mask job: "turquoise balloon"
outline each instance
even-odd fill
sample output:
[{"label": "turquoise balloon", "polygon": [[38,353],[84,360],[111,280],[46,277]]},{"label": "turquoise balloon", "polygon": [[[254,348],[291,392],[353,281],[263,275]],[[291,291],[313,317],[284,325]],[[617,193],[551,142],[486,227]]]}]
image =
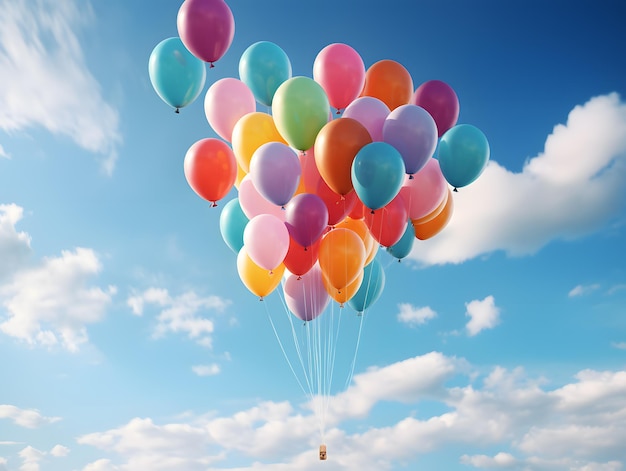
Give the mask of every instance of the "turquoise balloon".
[{"label": "turquoise balloon", "polygon": [[490,147],[487,139],[480,129],[468,124],[461,124],[451,128],[442,136],[439,145],[438,158],[442,173],[449,184],[456,188],[467,186],[478,178],[486,166],[490,156]]},{"label": "turquoise balloon", "polygon": [[206,66],[204,62],[196,57],[185,47],[180,38],[173,37],[161,41],[153,50],[149,59],[149,76],[153,87],[159,96],[164,102],[178,110],[192,103],[200,94],[204,86],[206,78]]},{"label": "turquoise balloon", "polygon": [[351,173],[353,186],[359,198],[367,208],[374,210],[384,207],[396,197],[400,190],[404,181],[405,173],[405,164],[400,152],[390,144],[379,141],[370,143],[362,147],[356,155],[352,164]]},{"label": "turquoise balloon", "polygon": [[268,106],[272,105],[274,95],[279,86],[291,77],[292,73],[292,69],[290,61],[286,53],[278,46],[272,42],[264,41],[260,41],[249,46],[242,55],[239,62],[239,74],[241,81],[247,85],[259,103]]},{"label": "turquoise balloon", "polygon": [[387,248],[387,252],[399,260],[405,258],[411,252],[414,242],[416,238],[414,229],[411,221],[407,221],[407,226],[404,233],[397,243]]},{"label": "turquoise balloon", "polygon": [[219,227],[223,240],[234,253],[238,253],[244,244],[243,234],[246,226],[249,220],[246,216],[241,207],[238,198],[234,198],[224,205],[220,215]]},{"label": "turquoise balloon", "polygon": [[358,312],[363,312],[379,299],[385,285],[385,274],[381,263],[375,257],[368,265],[364,267],[364,275],[362,283],[355,295],[348,301],[348,305]]}]

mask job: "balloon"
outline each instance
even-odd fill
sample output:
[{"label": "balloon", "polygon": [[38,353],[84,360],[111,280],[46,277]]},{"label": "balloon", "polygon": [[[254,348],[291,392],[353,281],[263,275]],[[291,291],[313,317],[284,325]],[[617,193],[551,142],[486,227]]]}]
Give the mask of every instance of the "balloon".
[{"label": "balloon", "polygon": [[259,266],[268,270],[272,270],[282,263],[287,253],[289,245],[289,233],[283,221],[270,214],[261,214],[251,219],[245,228],[243,236],[244,240],[244,245],[250,258]]},{"label": "balloon", "polygon": [[442,136],[439,146],[439,161],[443,175],[446,179],[455,189],[468,185],[477,179],[486,167],[490,154],[490,148],[486,136],[477,128],[468,124],[461,124],[453,127]]},{"label": "balloon", "polygon": [[361,239],[364,245],[366,252],[366,257],[364,265],[369,264],[375,255],[378,248],[378,244],[371,234],[364,220],[354,219],[348,217],[335,226],[335,228],[349,229],[356,233]]},{"label": "balloon", "polygon": [[320,243],[319,258],[319,263],[323,273],[330,285],[339,290],[345,287],[355,280],[364,267],[366,254],[365,247],[361,238],[358,234],[351,230],[346,228],[335,228],[324,235]]},{"label": "balloon", "polygon": [[431,238],[443,230],[449,222],[452,216],[454,207],[452,194],[451,190],[448,190],[448,197],[444,208],[439,214],[427,222],[421,223],[412,223],[416,239],[425,240]]},{"label": "balloon", "polygon": [[387,252],[397,259],[400,260],[408,256],[412,249],[415,239],[416,239],[413,225],[411,221],[407,221],[403,235],[397,243],[387,248]]},{"label": "balloon", "polygon": [[217,206],[216,202],[224,197],[233,187],[237,174],[236,159],[228,144],[218,139],[206,138],[198,141],[189,148],[184,159],[184,173],[190,187],[201,197],[213,203],[213,206]]},{"label": "balloon", "polygon": [[233,150],[240,166],[246,172],[250,172],[250,161],[255,151],[262,145],[269,142],[281,142],[287,144],[278,131],[271,115],[261,112],[254,112],[245,115],[237,121],[233,129],[232,136],[232,140]]},{"label": "balloon", "polygon": [[328,210],[329,214],[328,225],[333,226],[345,219],[353,208],[357,199],[357,194],[353,191],[344,196],[336,193],[326,184],[324,180],[320,178],[318,181],[318,185],[316,193],[324,202]]},{"label": "balloon", "polygon": [[305,192],[312,193],[316,193],[319,180],[322,178],[317,168],[315,159],[314,148],[312,148],[298,155],[301,166],[302,181],[303,181]]},{"label": "balloon", "polygon": [[441,201],[438,206],[429,213],[422,217],[418,218],[410,218],[413,225],[417,224],[421,224],[429,221],[433,219],[441,213],[446,206],[449,193],[448,188],[446,187],[444,195]]},{"label": "balloon", "polygon": [[363,96],[356,99],[347,106],[342,115],[345,118],[352,118],[360,122],[367,130],[373,141],[383,141],[383,126],[386,119],[390,112],[389,107],[382,101],[377,98],[368,96]]},{"label": "balloon", "polygon": [[293,77],[282,83],[276,91],[272,104],[272,113],[278,130],[288,144],[297,149],[303,151],[312,147],[319,132],[329,119],[330,107],[326,94],[321,86],[312,79],[305,77]]},{"label": "balloon", "polygon": [[373,142],[363,147],[357,154],[352,165],[351,174],[355,192],[366,207],[375,210],[387,205],[400,192],[405,173],[405,167],[401,154],[392,146],[384,142]]},{"label": "balloon", "polygon": [[233,129],[238,120],[247,114],[254,112],[256,109],[256,103],[252,93],[246,84],[235,78],[223,78],[213,83],[209,88],[205,96],[204,107],[207,120],[212,129],[221,137],[227,141],[231,142]]},{"label": "balloon", "polygon": [[254,184],[250,175],[246,175],[242,180],[239,186],[239,200],[242,210],[247,217],[251,219],[260,214],[271,214],[282,220],[285,220],[285,211],[279,206],[267,200],[259,193]]},{"label": "balloon", "polygon": [[327,123],[320,131],[315,142],[315,159],[318,170],[322,178],[333,191],[341,195],[345,195],[353,189],[351,174],[352,163],[359,150],[372,141],[370,136],[365,127],[354,119],[342,117]]},{"label": "balloon", "polygon": [[290,235],[290,239],[288,251],[284,261],[286,268],[292,273],[296,275],[301,276],[308,272],[315,264],[318,260],[320,240],[319,238],[309,246],[305,247],[299,244]]},{"label": "balloon", "polygon": [[250,175],[257,190],[269,201],[279,206],[284,206],[291,198],[298,188],[301,172],[300,162],[296,153],[286,144],[278,142],[270,142],[262,145],[254,152],[250,164]]},{"label": "balloon", "polygon": [[365,222],[373,238],[381,245],[385,247],[390,247],[399,241],[405,231],[408,217],[406,205],[401,195],[399,193],[393,200],[379,210],[365,213]]},{"label": "balloon", "polygon": [[365,81],[365,67],[361,56],[350,46],[340,43],[334,43],[323,48],[315,58],[313,69],[313,78],[320,84],[327,94],[330,105],[339,111],[347,106],[358,97],[363,88]]},{"label": "balloon", "polygon": [[241,79],[250,89],[254,95],[255,99],[260,103],[267,106],[271,106],[276,91],[280,85],[291,77],[292,69],[290,61],[286,53],[277,45],[268,41],[261,41],[253,44],[246,49],[242,55],[239,62],[239,75]]},{"label": "balloon", "polygon": [[383,140],[392,145],[400,152],[405,163],[407,174],[413,174],[419,171],[433,155],[437,146],[437,128],[434,120],[426,110],[418,106],[407,104],[399,107],[391,112],[386,119],[383,128]]},{"label": "balloon", "polygon": [[225,204],[220,214],[220,218],[219,222],[220,232],[224,241],[233,252],[238,253],[244,244],[243,235],[246,226],[249,220],[241,208],[238,198],[234,198]]},{"label": "balloon", "polygon": [[438,137],[441,137],[445,132],[456,124],[460,110],[459,100],[454,90],[445,82],[438,80],[430,80],[420,85],[415,91],[411,99],[410,103],[420,106],[426,110],[433,118],[436,124],[438,131]]},{"label": "balloon", "polygon": [[355,279],[346,286],[339,289],[333,287],[328,279],[323,274],[322,276],[323,284],[326,291],[334,300],[340,304],[340,307],[344,307],[344,303],[348,302],[356,293],[362,284],[364,277],[364,271],[361,270]]},{"label": "balloon", "polygon": [[153,87],[161,99],[166,103],[176,109],[176,113],[181,108],[190,104],[199,96],[205,83],[206,77],[206,67],[204,63],[191,54],[178,37],[173,37],[161,41],[153,50],[149,59],[149,76]]},{"label": "balloon", "polygon": [[262,299],[264,297],[273,292],[280,283],[285,270],[284,263],[270,271],[260,267],[254,263],[247,253],[245,245],[239,252],[237,258],[237,268],[240,279],[249,291]]},{"label": "balloon", "polygon": [[352,219],[359,220],[363,219],[367,210],[360,199],[359,200],[358,195],[357,195],[355,199],[355,203],[352,209],[349,214],[349,217]]},{"label": "balloon", "polygon": [[329,296],[323,284],[321,268],[317,265],[301,277],[294,274],[287,274],[283,289],[286,304],[289,309],[295,316],[304,321],[311,321],[320,315],[329,303]]},{"label": "balloon", "polygon": [[361,94],[363,96],[371,96],[379,99],[385,103],[391,111],[400,106],[409,103],[413,93],[413,81],[409,72],[400,63],[390,60],[382,60],[375,63],[368,68],[366,72],[365,86]]},{"label": "balloon", "polygon": [[406,174],[402,187],[400,191],[407,206],[409,219],[415,219],[422,218],[433,211],[441,202],[447,194],[448,185],[441,171],[438,160],[432,158],[427,161],[425,166],[411,177]]},{"label": "balloon", "polygon": [[179,9],[177,17],[177,27],[179,35],[185,45],[197,58],[210,63],[212,68],[214,62],[220,59],[227,51],[233,40],[235,27],[234,18],[231,10],[223,0],[185,0]]},{"label": "balloon", "polygon": [[381,263],[375,258],[371,263],[365,266],[363,270],[363,281],[354,296],[348,301],[348,305],[358,312],[363,312],[379,299],[385,286],[385,274]]},{"label": "balloon", "polygon": [[286,205],[285,212],[285,222],[292,238],[299,244],[306,248],[311,245],[320,238],[328,223],[328,211],[324,202],[320,197],[314,194],[305,193],[294,196],[290,202]]}]

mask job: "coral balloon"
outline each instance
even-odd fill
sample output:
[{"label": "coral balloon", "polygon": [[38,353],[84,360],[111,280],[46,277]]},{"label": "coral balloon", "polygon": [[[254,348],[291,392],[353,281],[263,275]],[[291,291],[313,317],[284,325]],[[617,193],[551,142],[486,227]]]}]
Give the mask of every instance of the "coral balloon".
[{"label": "coral balloon", "polygon": [[378,243],[384,247],[389,247],[397,243],[401,238],[405,231],[408,219],[408,215],[405,203],[401,195],[397,195],[394,199],[385,206],[374,212],[367,212],[365,216],[365,222],[372,236]]},{"label": "coral balloon", "polygon": [[268,270],[272,270],[282,263],[287,253],[289,246],[289,233],[283,221],[270,214],[260,214],[249,221],[245,228],[243,236],[244,241],[244,245],[250,258],[259,266]]},{"label": "coral balloon", "polygon": [[177,17],[177,27],[179,35],[185,45],[195,56],[211,65],[222,57],[229,48],[234,38],[235,24],[232,12],[227,4],[222,0],[185,0],[179,9]]},{"label": "coral balloon", "polygon": [[321,269],[317,265],[301,277],[294,274],[287,274],[283,287],[284,296],[288,308],[295,316],[304,321],[311,321],[320,315],[324,310],[328,304],[330,298],[324,286]]},{"label": "coral balloon", "polygon": [[392,60],[382,60],[370,66],[366,71],[365,84],[361,96],[371,96],[379,99],[384,102],[391,111],[400,106],[409,103],[413,93],[413,81],[409,72],[400,64]]},{"label": "coral balloon", "polygon": [[339,290],[345,287],[355,280],[364,267],[365,263],[366,253],[365,246],[360,236],[352,230],[345,228],[335,228],[324,235],[320,244],[319,259],[319,263],[323,273],[331,286]]},{"label": "coral balloon", "polygon": [[315,264],[318,260],[320,240],[319,238],[309,246],[305,247],[299,244],[290,236],[289,248],[284,260],[284,263],[287,269],[293,274],[301,276],[308,272]]},{"label": "coral balloon", "polygon": [[237,175],[236,159],[228,144],[218,139],[206,138],[198,141],[189,148],[184,159],[184,173],[190,187],[201,197],[213,203],[213,206],[218,206],[216,202],[226,196],[233,186]]},{"label": "coral balloon", "polygon": [[459,116],[460,108],[458,97],[453,88],[443,81],[437,80],[430,80],[420,85],[415,91],[410,102],[423,108],[432,116],[436,124],[438,132],[438,137],[441,137],[445,132],[456,124]]},{"label": "coral balloon", "polygon": [[284,264],[280,265],[271,271],[265,269],[260,267],[254,263],[247,253],[245,245],[239,252],[237,258],[237,268],[240,279],[249,291],[262,299],[275,290],[280,283],[285,270]]},{"label": "coral balloon", "polygon": [[314,147],[306,151],[299,154],[299,158],[301,166],[302,181],[304,185],[305,192],[312,193],[316,193],[319,181],[321,177],[316,165]]},{"label": "coral balloon", "polygon": [[347,106],[341,117],[357,119],[367,130],[373,141],[383,141],[383,126],[386,119],[390,112],[389,107],[383,102],[377,98],[368,96],[363,96],[356,99]]},{"label": "coral balloon", "polygon": [[280,142],[287,144],[277,129],[273,117],[267,113],[259,112],[254,112],[245,115],[236,123],[232,133],[232,140],[233,150],[237,160],[242,169],[246,172],[250,172],[250,162],[255,151],[262,145],[269,142]]},{"label": "coral balloon", "polygon": [[242,81],[249,87],[257,101],[262,104],[271,107],[276,90],[282,83],[291,78],[292,70],[291,64],[288,55],[277,45],[268,41],[260,41],[253,44],[246,49],[242,55],[239,62],[239,74]]},{"label": "coral balloon", "polygon": [[209,124],[218,135],[227,141],[232,142],[232,134],[234,127],[241,117],[256,111],[256,104],[254,96],[246,84],[239,80],[234,78],[224,78],[217,81],[210,86],[205,96],[204,107],[206,117]]},{"label": "coral balloon", "polygon": [[451,190],[448,190],[448,197],[445,205],[442,211],[436,216],[426,222],[420,223],[413,223],[413,227],[416,239],[426,240],[436,235],[444,229],[451,219],[454,207],[453,196]]},{"label": "coral balloon", "polygon": [[408,215],[410,219],[418,219],[423,217],[435,210],[441,203],[446,196],[448,185],[442,173],[437,159],[432,158],[427,161],[425,166],[411,177],[406,174],[400,193],[403,197],[408,209]]},{"label": "coral balloon", "polygon": [[352,191],[344,196],[334,192],[325,182],[321,177],[318,182],[317,190],[315,193],[325,202],[329,214],[328,225],[333,226],[346,218],[355,205],[357,198],[356,192]]}]

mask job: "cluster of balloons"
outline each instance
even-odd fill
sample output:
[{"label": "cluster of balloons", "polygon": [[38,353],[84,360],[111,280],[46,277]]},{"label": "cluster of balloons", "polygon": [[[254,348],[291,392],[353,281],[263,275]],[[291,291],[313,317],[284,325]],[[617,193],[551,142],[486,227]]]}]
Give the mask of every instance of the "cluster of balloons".
[{"label": "cluster of balloons", "polygon": [[[248,47],[239,59],[239,77],[220,78],[207,89],[204,104],[207,121],[219,138],[205,138],[191,145],[184,159],[184,172],[191,189],[214,206],[235,187],[239,194],[225,204],[220,216],[220,231],[226,244],[237,254],[237,270],[244,285],[255,295],[264,298],[282,284],[288,308],[305,322],[319,316],[331,298],[362,312],[378,299],[385,285],[384,271],[376,255],[380,247],[399,260],[410,254],[414,241],[432,238],[445,227],[454,213],[452,190],[472,183],[483,171],[489,159],[489,145],[482,131],[470,124],[457,124],[460,103],[454,90],[443,81],[429,80],[415,89],[411,75],[398,61],[381,60],[366,68],[360,54],[347,44],[333,43],[323,48],[314,60],[312,77],[293,76],[289,56],[276,44],[262,40]],[[177,69],[179,87],[166,86],[167,94],[155,85],[160,96],[173,107],[180,107],[194,100],[202,86],[190,56],[212,63],[224,53],[232,39],[232,15],[223,0],[185,0],[177,19],[181,36],[158,46],[150,59],[150,73],[154,84],[164,77],[163,67]],[[220,27],[208,28],[200,22],[220,22]],[[267,107],[268,112],[256,111],[259,104]]]}]

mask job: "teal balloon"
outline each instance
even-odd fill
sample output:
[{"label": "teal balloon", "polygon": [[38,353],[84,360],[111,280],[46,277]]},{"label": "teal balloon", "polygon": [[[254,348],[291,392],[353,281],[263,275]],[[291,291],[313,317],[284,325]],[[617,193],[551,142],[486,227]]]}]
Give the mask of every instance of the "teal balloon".
[{"label": "teal balloon", "polygon": [[438,158],[442,173],[449,184],[456,188],[467,186],[478,178],[487,165],[490,155],[490,149],[488,141],[483,132],[474,126],[467,124],[461,124],[451,128],[442,136],[439,145]]},{"label": "teal balloon", "polygon": [[407,222],[407,226],[404,233],[397,243],[387,248],[387,252],[394,257],[400,260],[408,256],[412,249],[414,242],[416,238],[415,233],[412,222],[410,220]]},{"label": "teal balloon", "polygon": [[399,151],[391,145],[381,141],[376,141],[363,146],[356,155],[353,161],[351,171],[352,181],[356,194],[366,207],[375,210],[384,207],[396,197],[403,184],[406,171],[404,161]]},{"label": "teal balloon", "polygon": [[368,265],[364,267],[364,274],[362,284],[354,296],[348,301],[348,305],[358,312],[363,312],[379,299],[385,286],[385,274],[382,265],[375,257]]},{"label": "teal balloon", "polygon": [[273,101],[274,94],[280,85],[291,77],[292,73],[292,69],[290,61],[286,53],[277,45],[268,41],[261,41],[253,44],[246,49],[242,55],[239,62],[239,74],[241,81],[245,83],[252,92],[256,100],[260,103],[267,106],[271,106]]},{"label": "teal balloon", "polygon": [[238,253],[244,244],[243,234],[246,226],[249,221],[241,207],[238,198],[234,198],[224,205],[220,214],[220,218],[219,225],[221,234],[224,241],[234,253]]},{"label": "teal balloon", "polygon": [[200,94],[204,86],[206,78],[206,66],[204,62],[196,57],[185,47],[180,38],[173,37],[161,41],[153,50],[150,56],[148,66],[150,79],[153,87],[161,99],[177,111],[193,102]]}]

